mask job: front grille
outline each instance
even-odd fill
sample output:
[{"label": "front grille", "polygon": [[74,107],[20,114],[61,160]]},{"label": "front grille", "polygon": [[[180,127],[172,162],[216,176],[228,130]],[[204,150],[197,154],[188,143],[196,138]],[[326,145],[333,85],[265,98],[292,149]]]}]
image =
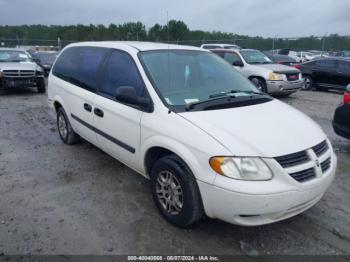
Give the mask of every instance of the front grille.
[{"label": "front grille", "polygon": [[316,177],[316,174],[314,168],[309,168],[311,169],[308,169],[294,173],[290,174],[290,176],[294,178],[296,181],[301,182],[305,182],[312,179]]},{"label": "front grille", "polygon": [[326,140],[312,148],[316,155],[319,157],[325,153],[329,148],[327,141]]},{"label": "front grille", "polygon": [[300,152],[299,152],[283,156],[277,157],[274,159],[284,168],[286,168],[302,164],[307,162],[310,160],[308,154],[307,155],[306,151],[302,151]]},{"label": "front grille", "polygon": [[287,80],[290,81],[295,81],[299,80],[299,74],[297,73],[295,74],[287,74],[286,77],[287,75]]},{"label": "front grille", "polygon": [[31,70],[4,70],[3,73],[5,77],[31,77],[35,76],[35,71]]},{"label": "front grille", "polygon": [[327,172],[330,168],[331,166],[331,158],[329,158],[322,163],[321,164],[321,168],[323,173]]}]

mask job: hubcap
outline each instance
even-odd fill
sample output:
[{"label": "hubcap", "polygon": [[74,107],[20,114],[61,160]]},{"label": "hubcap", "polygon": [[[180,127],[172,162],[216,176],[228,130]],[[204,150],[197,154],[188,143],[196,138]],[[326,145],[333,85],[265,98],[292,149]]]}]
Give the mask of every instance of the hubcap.
[{"label": "hubcap", "polygon": [[177,178],[173,174],[172,172],[168,171],[163,171],[158,174],[156,185],[156,191],[157,197],[161,205],[169,214],[174,215],[178,215],[182,211],[183,205],[183,191],[179,182]]},{"label": "hubcap", "polygon": [[62,138],[66,138],[66,137],[68,133],[66,121],[63,115],[61,114],[60,113],[58,120],[58,129],[60,134]]}]

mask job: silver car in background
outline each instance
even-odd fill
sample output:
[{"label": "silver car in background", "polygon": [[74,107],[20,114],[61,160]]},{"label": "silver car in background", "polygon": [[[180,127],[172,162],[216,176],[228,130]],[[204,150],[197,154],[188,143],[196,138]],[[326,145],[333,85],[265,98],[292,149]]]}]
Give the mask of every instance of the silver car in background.
[{"label": "silver car in background", "polygon": [[9,90],[14,89],[30,87],[36,87],[39,94],[40,93],[45,93],[45,87],[44,70],[40,66],[35,63],[29,53],[24,50],[20,49],[10,48],[0,48],[0,94],[6,94]]},{"label": "silver car in background", "polygon": [[220,56],[236,68],[240,72],[249,79],[262,91],[270,94],[279,95],[289,95],[299,90],[303,87],[304,83],[301,73],[298,69],[292,67],[279,64],[275,64],[263,53],[258,50],[250,49],[243,49],[239,50],[229,49],[213,49],[212,52]]}]

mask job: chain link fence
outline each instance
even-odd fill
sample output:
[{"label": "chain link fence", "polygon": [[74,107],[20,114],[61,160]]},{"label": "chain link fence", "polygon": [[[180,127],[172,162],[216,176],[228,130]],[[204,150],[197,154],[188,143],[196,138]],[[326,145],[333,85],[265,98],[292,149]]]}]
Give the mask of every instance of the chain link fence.
[{"label": "chain link fence", "polygon": [[[306,37],[284,38],[279,38],[277,37],[273,38],[251,37],[242,38],[224,39],[208,40],[204,39],[200,40],[188,40],[164,41],[162,42],[182,45],[199,46],[211,43],[213,44],[218,43],[233,44],[238,45],[243,48],[250,48],[262,50],[288,49],[295,50],[309,50],[332,51],[337,51],[350,50],[350,36],[331,36],[327,37]],[[9,38],[0,38],[0,47],[22,47],[26,48],[33,47],[46,47],[49,49],[55,49],[59,50],[69,44],[78,41],[60,39],[60,38],[48,40],[44,39],[31,39]],[[109,39],[112,41],[115,39]]]}]

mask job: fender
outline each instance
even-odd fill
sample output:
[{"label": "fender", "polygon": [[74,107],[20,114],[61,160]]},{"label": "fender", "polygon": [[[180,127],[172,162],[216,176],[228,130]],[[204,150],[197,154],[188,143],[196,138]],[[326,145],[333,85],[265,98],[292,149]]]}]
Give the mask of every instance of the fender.
[{"label": "fender", "polygon": [[[194,153],[190,151],[187,147],[179,142],[168,137],[162,136],[152,136],[147,139],[141,146],[140,151],[140,162],[144,171],[145,176],[149,176],[146,173],[145,161],[145,157],[149,149],[153,147],[161,147],[171,151],[180,157],[187,165],[189,167],[196,178],[206,183],[213,184],[216,174],[214,171],[212,173],[208,172],[208,168],[199,162],[197,157],[195,157]],[[209,159],[203,159],[207,163],[209,167]],[[205,176],[203,172],[207,173]],[[201,176],[197,175],[201,173]]]}]

